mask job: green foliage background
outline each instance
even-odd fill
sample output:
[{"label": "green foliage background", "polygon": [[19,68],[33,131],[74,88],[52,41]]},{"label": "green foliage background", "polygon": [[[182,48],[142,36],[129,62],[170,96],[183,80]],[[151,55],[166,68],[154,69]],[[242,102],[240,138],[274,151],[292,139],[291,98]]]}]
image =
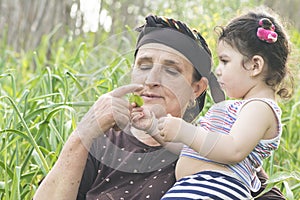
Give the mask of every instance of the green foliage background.
[{"label": "green foliage background", "polygon": [[[0,39],[0,170],[0,199],[10,200],[31,199],[40,181],[47,173],[56,161],[64,143],[84,113],[99,96],[129,81],[128,74],[131,68],[136,34],[133,30],[135,28],[124,25],[113,35],[107,32],[95,33],[87,33],[74,37],[66,36],[54,42],[50,39],[55,36],[56,30],[42,38],[40,45],[32,51],[17,52],[6,45],[5,37]],[[264,164],[264,168],[270,176],[270,186],[275,185],[281,189],[288,199],[300,199],[300,168],[299,164],[300,156],[300,111],[299,63],[300,37],[299,31],[289,27],[290,38],[293,44],[293,53],[291,59],[291,64],[296,84],[294,97],[289,101],[279,101],[283,112],[282,118],[284,125],[280,148]],[[165,6],[166,3],[157,4],[152,13],[175,18],[187,22],[189,26],[199,30],[208,42],[215,56],[216,36],[213,30],[216,25],[224,25],[228,19],[238,14],[247,7],[251,8],[256,5],[258,1],[242,1],[230,0],[225,2],[216,0],[212,1],[204,0],[201,5],[197,5],[191,1],[164,1],[170,4]],[[212,104],[211,99],[207,99],[205,110]],[[137,25],[145,23],[142,15]],[[171,9],[169,5],[175,5]]]}]

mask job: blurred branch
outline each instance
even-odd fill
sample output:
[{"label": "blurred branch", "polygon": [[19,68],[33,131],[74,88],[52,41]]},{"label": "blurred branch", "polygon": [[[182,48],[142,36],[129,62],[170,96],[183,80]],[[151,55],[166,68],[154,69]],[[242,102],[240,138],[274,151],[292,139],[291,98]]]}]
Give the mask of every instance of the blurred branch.
[{"label": "blurred branch", "polygon": [[283,19],[292,25],[295,26],[296,29],[300,30],[300,21],[298,20],[300,17],[300,11],[299,13],[300,7],[300,1],[298,0],[287,0],[283,1],[279,0],[265,0],[265,5],[271,8],[276,12],[278,12],[281,16],[282,14]]}]

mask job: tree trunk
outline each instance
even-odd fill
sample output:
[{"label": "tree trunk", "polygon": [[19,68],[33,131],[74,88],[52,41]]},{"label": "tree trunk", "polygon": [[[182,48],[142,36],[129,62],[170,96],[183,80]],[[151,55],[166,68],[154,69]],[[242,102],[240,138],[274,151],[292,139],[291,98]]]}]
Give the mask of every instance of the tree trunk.
[{"label": "tree trunk", "polygon": [[288,22],[288,23],[293,25],[297,30],[300,30],[300,21],[298,20],[300,17],[300,11],[299,13],[300,7],[300,1],[298,0],[287,0],[283,1],[279,0],[265,0],[265,5],[266,5],[271,8],[276,12],[280,14],[283,18],[283,20]]},{"label": "tree trunk", "polygon": [[5,31],[0,31],[0,38],[5,39],[6,43],[6,47],[10,47],[17,51],[34,49],[40,43],[41,39],[44,34],[49,34],[54,28],[60,24],[63,25],[55,34],[54,37],[59,37],[68,34],[68,33],[65,27],[74,28],[74,23],[70,18],[70,9],[72,5],[75,1],[71,0],[0,0],[0,29]]}]

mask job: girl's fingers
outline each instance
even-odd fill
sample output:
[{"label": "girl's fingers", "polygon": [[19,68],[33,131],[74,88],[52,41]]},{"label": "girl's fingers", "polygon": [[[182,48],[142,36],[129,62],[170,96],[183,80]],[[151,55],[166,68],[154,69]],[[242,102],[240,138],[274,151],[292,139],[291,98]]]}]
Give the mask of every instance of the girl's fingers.
[{"label": "girl's fingers", "polygon": [[165,122],[165,118],[163,117],[164,118],[160,118],[158,121],[157,127],[159,131],[162,131],[164,127]]},{"label": "girl's fingers", "polygon": [[167,117],[161,117],[158,121],[157,127],[159,131],[161,138],[162,136],[165,141],[166,138],[165,137],[167,134],[166,130],[169,128],[165,126],[168,126],[168,122],[171,116],[172,118],[172,115],[168,114],[167,113]]}]

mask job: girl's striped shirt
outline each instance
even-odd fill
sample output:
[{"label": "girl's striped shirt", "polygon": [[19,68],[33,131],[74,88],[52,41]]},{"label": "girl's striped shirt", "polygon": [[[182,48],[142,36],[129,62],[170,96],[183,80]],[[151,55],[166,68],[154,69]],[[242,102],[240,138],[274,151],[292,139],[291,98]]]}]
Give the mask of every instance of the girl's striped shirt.
[{"label": "girl's striped shirt", "polygon": [[[250,101],[256,100],[262,101],[268,104],[273,110],[277,120],[277,130],[276,137],[271,139],[265,140],[261,140],[253,150],[242,162],[233,165],[217,163],[225,166],[235,173],[253,192],[258,191],[261,185],[261,183],[256,175],[256,173],[262,165],[263,161],[266,157],[270,156],[272,152],[278,148],[280,142],[280,138],[282,130],[281,117],[281,110],[277,104],[273,100],[269,99],[261,98],[252,98],[254,99],[242,100],[230,100],[221,102],[211,107],[207,113],[196,122],[196,126],[200,126],[209,132],[213,132],[221,134],[229,134],[230,130],[232,126],[236,120],[241,109],[244,105]],[[195,151],[187,146],[184,146],[180,156],[185,156],[210,162],[218,163],[214,161],[213,161],[201,156]],[[249,126],[255,126],[255,124],[249,124]]]}]

